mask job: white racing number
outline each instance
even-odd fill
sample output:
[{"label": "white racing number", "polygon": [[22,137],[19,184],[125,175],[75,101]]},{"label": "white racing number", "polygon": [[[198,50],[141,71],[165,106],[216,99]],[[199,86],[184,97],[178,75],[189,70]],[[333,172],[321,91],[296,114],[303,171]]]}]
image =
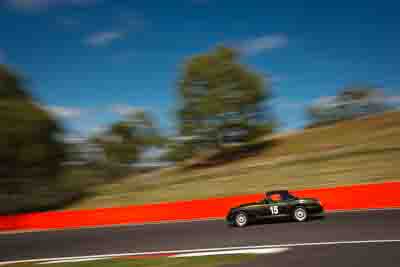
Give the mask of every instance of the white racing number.
[{"label": "white racing number", "polygon": [[278,206],[270,206],[270,208],[272,215],[277,215],[279,213]]}]

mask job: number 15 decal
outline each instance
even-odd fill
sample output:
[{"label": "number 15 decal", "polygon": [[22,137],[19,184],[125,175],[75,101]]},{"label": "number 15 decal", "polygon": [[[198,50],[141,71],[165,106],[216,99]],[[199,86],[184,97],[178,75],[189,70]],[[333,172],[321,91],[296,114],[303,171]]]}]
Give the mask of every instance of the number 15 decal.
[{"label": "number 15 decal", "polygon": [[270,208],[272,215],[277,215],[279,213],[278,206],[271,206]]}]

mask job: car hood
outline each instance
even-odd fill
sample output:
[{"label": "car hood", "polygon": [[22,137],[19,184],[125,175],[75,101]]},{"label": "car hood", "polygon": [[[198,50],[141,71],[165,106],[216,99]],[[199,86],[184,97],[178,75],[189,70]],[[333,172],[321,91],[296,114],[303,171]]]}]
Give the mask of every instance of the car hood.
[{"label": "car hood", "polygon": [[249,203],[245,203],[234,207],[231,209],[236,209],[246,207],[255,205],[259,205],[261,203],[257,202],[253,202]]}]

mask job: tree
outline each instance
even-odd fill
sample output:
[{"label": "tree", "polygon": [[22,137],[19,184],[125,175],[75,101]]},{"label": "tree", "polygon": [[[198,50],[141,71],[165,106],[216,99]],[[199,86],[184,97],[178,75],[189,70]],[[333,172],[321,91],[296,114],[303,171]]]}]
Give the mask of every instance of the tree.
[{"label": "tree", "polygon": [[164,145],[165,141],[158,129],[156,125],[154,117],[148,112],[143,110],[139,110],[127,116],[127,120],[134,130],[134,134],[136,139],[139,144],[146,148],[152,146],[159,147]]},{"label": "tree", "polygon": [[337,96],[320,99],[320,100],[310,106],[307,111],[308,115],[312,122],[312,126],[324,125],[333,123],[339,121],[382,112],[388,109],[388,107],[385,102],[383,92],[376,88],[369,86],[350,86],[340,91]]},{"label": "tree", "polygon": [[91,139],[95,141],[93,142],[99,143],[103,146],[107,159],[113,162],[127,164],[136,161],[144,150],[152,146],[161,146],[163,143],[163,139],[154,125],[154,122],[150,114],[144,111],[136,111],[125,118],[112,124],[103,137],[95,137]]},{"label": "tree", "polygon": [[201,148],[212,146],[221,149],[223,144],[230,138],[242,142],[246,142],[272,130],[272,121],[267,115],[265,104],[270,96],[270,83],[259,74],[238,63],[239,55],[235,50],[225,47],[217,47],[213,52],[192,57],[185,63],[181,79],[178,86],[178,93],[181,105],[178,111],[179,132],[181,136],[191,136],[197,147]]},{"label": "tree", "polygon": [[9,70],[7,66],[5,65],[0,64],[0,98],[3,100],[23,100],[30,101],[33,99],[32,98],[26,91],[23,87],[23,83],[22,81],[23,79],[16,74]]},{"label": "tree", "polygon": [[133,128],[126,122],[121,121],[113,124],[111,126],[108,133],[108,138],[102,140],[103,149],[108,160],[112,162],[121,163],[128,163],[137,159],[139,151],[138,145],[134,137],[133,132]]},{"label": "tree", "polygon": [[[5,65],[0,65],[0,123],[2,124],[0,134],[0,213],[12,212],[23,209],[30,209],[47,202],[54,196],[50,196],[60,185],[59,176],[61,169],[61,164],[65,158],[65,147],[61,140],[63,131],[55,119],[46,111],[34,102],[29,94],[25,89],[21,78],[12,72]],[[11,204],[9,200],[13,200]]]}]

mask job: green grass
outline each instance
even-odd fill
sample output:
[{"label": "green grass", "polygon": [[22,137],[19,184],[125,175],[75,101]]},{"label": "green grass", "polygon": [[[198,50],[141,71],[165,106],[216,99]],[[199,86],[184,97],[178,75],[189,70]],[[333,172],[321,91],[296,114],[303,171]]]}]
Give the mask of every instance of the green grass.
[{"label": "green grass", "polygon": [[297,189],[321,187],[400,180],[400,121],[400,112],[391,112],[377,116],[338,123],[332,126],[310,129],[288,135],[278,136],[258,142],[260,146],[264,145],[264,149],[257,149],[257,153],[243,154],[243,148],[229,148],[229,153],[225,152],[224,157],[228,154],[242,153],[239,159],[235,158],[222,164],[213,164],[222,156],[217,154],[201,160],[209,167],[180,166],[144,175],[128,177],[115,183],[94,187],[91,192],[91,196],[77,203],[69,208],[87,208],[149,203],[224,196],[239,194],[258,193],[269,190],[282,188]]},{"label": "green grass", "polygon": [[[178,258],[171,258],[163,257],[151,259],[113,259],[90,261],[83,262],[69,263],[46,264],[46,266],[53,267],[106,267],[110,266],[115,267],[216,267],[226,265],[237,264],[243,262],[248,261],[254,258],[254,255],[234,255],[230,256],[210,256],[200,257]],[[31,267],[38,266],[34,263],[25,263],[21,264],[8,265],[8,266],[23,267]]]}]

